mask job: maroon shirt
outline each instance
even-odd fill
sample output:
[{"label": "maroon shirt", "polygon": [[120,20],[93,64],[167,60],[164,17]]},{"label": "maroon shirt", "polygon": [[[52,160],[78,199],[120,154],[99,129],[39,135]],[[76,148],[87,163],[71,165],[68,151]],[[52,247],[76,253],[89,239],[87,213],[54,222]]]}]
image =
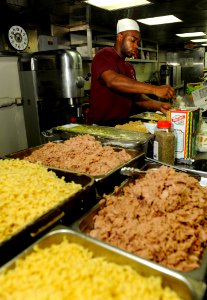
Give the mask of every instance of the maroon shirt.
[{"label": "maroon shirt", "polygon": [[135,79],[135,71],[133,66],[129,63],[120,57],[113,48],[106,47],[100,50],[93,59],[91,68],[92,72],[91,84],[90,107],[88,117],[89,123],[105,125],[103,124],[114,120],[125,119],[129,117],[131,108],[132,102],[135,96],[132,94],[126,93],[122,93],[108,88],[105,84],[101,79],[101,75],[104,71],[109,70],[113,70],[118,73],[125,75],[130,78]]}]

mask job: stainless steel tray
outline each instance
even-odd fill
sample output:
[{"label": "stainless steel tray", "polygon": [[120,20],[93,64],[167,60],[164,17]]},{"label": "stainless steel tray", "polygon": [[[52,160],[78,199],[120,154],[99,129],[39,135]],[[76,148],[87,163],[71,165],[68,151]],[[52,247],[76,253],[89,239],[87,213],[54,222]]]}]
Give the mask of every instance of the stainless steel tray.
[{"label": "stainless steel tray", "polygon": [[166,116],[160,113],[154,112],[142,112],[142,113],[130,116],[130,119],[136,119],[141,120],[145,122],[149,122],[153,121],[156,122],[160,120],[166,120]]},{"label": "stainless steel tray", "polygon": [[[138,161],[141,160],[143,161],[144,157],[144,153],[133,149],[125,149],[126,152],[131,155],[132,158],[128,161],[116,167],[106,174],[97,176],[92,176],[94,179],[97,192],[97,195],[101,197],[104,193],[108,193],[113,191],[115,185],[119,185],[123,180],[124,178],[120,173],[120,169],[123,167],[132,167],[136,166]],[[44,145],[39,145],[41,146],[38,146],[26,149],[13,153],[10,154],[5,157],[9,158],[16,158],[23,159],[31,154],[35,150],[40,148]],[[113,146],[113,150],[118,152],[119,151],[123,150],[122,148]],[[75,170],[69,170],[70,172],[77,173]],[[53,169],[59,170],[58,169],[58,168],[53,167]]]},{"label": "stainless steel tray", "polygon": [[57,227],[51,231],[25,250],[12,260],[3,266],[0,270],[0,272],[6,271],[15,267],[15,263],[18,258],[23,258],[33,251],[33,247],[37,245],[41,248],[49,247],[51,245],[60,243],[65,238],[71,243],[76,243],[93,252],[95,257],[105,257],[107,261],[115,263],[121,265],[128,265],[144,276],[161,276],[164,286],[168,286],[174,290],[183,300],[200,300],[204,299],[204,294],[206,289],[206,285],[202,282],[198,282],[190,278],[185,277],[177,273],[146,260],[109,245],[100,241],[94,239],[87,236],[64,227]]},{"label": "stainless steel tray", "polygon": [[66,124],[68,125],[64,125],[53,128],[54,133],[55,132],[69,132],[79,134],[88,134],[110,139],[114,140],[118,139],[120,142],[120,140],[127,141],[135,141],[138,143],[144,143],[152,137],[152,135],[148,133],[141,133],[113,127],[103,126],[93,125],[73,124]]},{"label": "stainless steel tray", "polygon": [[50,230],[53,226],[62,222],[66,219],[68,224],[72,223],[79,218],[97,203],[96,194],[94,183],[94,178],[83,174],[68,172],[64,170],[58,169],[48,168],[49,172],[51,170],[55,172],[58,177],[60,178],[64,177],[66,182],[72,182],[82,185],[82,188],[78,192],[71,196],[65,199],[62,199],[59,204],[58,204],[38,218],[32,222],[24,225],[24,227],[9,238],[0,243],[0,265],[4,264],[7,261],[13,257],[22,250],[29,245],[46,232]]},{"label": "stainless steel tray", "polygon": [[127,149],[134,149],[138,151],[143,152],[147,155],[148,145],[149,141],[153,139],[153,135],[149,133],[143,133],[112,127],[93,125],[71,124],[66,125],[60,126],[51,129],[47,132],[41,133],[45,136],[49,136],[57,135],[63,139],[67,139],[70,137],[82,134],[89,134],[94,136],[104,144]]},{"label": "stainless steel tray", "polygon": [[[99,203],[96,205],[87,213],[81,218],[72,224],[71,227],[72,229],[85,234],[88,234],[93,228],[94,221],[93,220],[94,216],[97,215],[98,212],[100,208],[101,207]],[[200,262],[200,267],[197,268],[191,271],[186,272],[182,272],[176,271],[178,273],[187,276],[196,280],[206,282],[207,276],[207,246]],[[162,164],[158,163],[153,160],[145,158],[145,160],[140,160],[138,165],[140,169],[141,170],[146,171],[149,169],[155,168],[159,168]],[[122,187],[126,184],[127,184],[128,180],[126,178],[119,187],[119,191],[121,191]],[[189,175],[195,176],[197,180],[197,178],[198,174],[196,172],[196,174],[189,172]],[[145,175],[135,173],[134,176],[143,176]],[[178,169],[178,171],[182,172],[182,170]],[[133,180],[131,177],[129,180]]]}]

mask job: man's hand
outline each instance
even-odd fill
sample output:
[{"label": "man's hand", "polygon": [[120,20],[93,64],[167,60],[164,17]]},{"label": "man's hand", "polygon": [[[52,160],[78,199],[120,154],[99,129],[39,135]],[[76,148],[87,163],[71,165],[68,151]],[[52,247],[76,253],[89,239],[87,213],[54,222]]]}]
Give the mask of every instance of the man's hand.
[{"label": "man's hand", "polygon": [[160,86],[156,86],[154,91],[155,95],[161,98],[167,99],[176,98],[175,91],[170,85],[162,85]]},{"label": "man's hand", "polygon": [[169,110],[174,107],[173,104],[172,104],[168,102],[164,102],[156,100],[154,100],[143,94],[139,95],[137,95],[137,100],[139,100],[135,102],[137,106],[141,107],[147,110],[159,111],[163,113],[164,114],[166,114],[168,110]]},{"label": "man's hand", "polygon": [[159,111],[160,111],[164,114],[166,114],[168,110],[170,110],[173,106],[173,105],[169,103],[159,102],[160,104]]}]

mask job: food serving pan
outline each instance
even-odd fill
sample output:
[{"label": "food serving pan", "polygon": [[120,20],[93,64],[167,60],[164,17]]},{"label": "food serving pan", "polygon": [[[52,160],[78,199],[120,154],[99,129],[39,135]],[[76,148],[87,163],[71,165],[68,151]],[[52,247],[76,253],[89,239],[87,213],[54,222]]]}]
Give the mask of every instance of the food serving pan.
[{"label": "food serving pan", "polygon": [[138,120],[145,122],[152,122],[150,121],[156,122],[160,120],[166,120],[166,116],[159,112],[144,112],[134,115],[130,116],[130,119],[133,120],[137,119]]},{"label": "food serving pan", "polygon": [[[95,176],[91,176],[94,178],[97,195],[101,197],[104,193],[108,193],[113,191],[115,185],[119,185],[125,178],[121,173],[120,175],[120,169],[123,167],[135,167],[137,164],[139,160],[143,161],[144,153],[133,149],[125,149],[126,152],[131,155],[132,158],[126,162],[120,165],[113,169],[109,172],[103,175]],[[32,148],[30,148],[13,153],[6,156],[8,158],[14,158],[23,159],[28,156],[32,154],[33,151],[42,147],[44,145],[40,145]],[[122,148],[113,146],[113,150],[118,152],[119,151],[123,150]],[[71,171],[70,169],[71,172],[76,173],[76,171],[75,170]],[[58,168],[53,167],[53,169],[59,170],[58,169]]]},{"label": "food serving pan", "polygon": [[[94,227],[94,216],[96,216],[98,212],[101,207],[101,204],[97,203],[94,207],[79,219],[72,224],[71,223],[71,228],[76,231],[81,233],[88,234]],[[206,282],[207,274],[207,246],[200,262],[200,266],[197,268],[191,271],[186,272],[178,271],[174,271],[184,276],[187,276],[196,280]],[[144,160],[139,160],[139,161],[137,165],[141,171],[146,171],[153,168],[153,169],[158,168],[163,164],[152,159],[145,158]],[[133,173],[133,168],[129,168],[130,172],[132,172],[132,177],[129,178],[122,182],[122,183],[119,187],[115,192],[115,194],[120,192],[123,187],[124,186],[129,183],[127,182],[133,180],[133,175],[135,179],[138,176],[143,176],[145,175],[141,173],[139,174],[136,172]],[[198,174],[196,174],[189,172],[189,174],[197,179],[198,179]],[[182,172],[179,168],[178,171]],[[184,172],[188,173],[187,171]]]},{"label": "food serving pan", "polygon": [[[144,153],[140,153],[135,150],[126,149],[127,153],[128,153],[133,157],[129,161],[115,168],[106,174],[102,176],[94,176],[96,188],[97,190],[97,196],[101,197],[104,194],[113,192],[115,186],[119,185],[127,178],[122,174],[120,172],[121,168],[126,167],[135,167],[141,163],[144,159]],[[120,148],[113,148],[117,150],[118,151],[120,151]]]},{"label": "food serving pan", "polygon": [[102,242],[94,239],[82,234],[69,229],[62,226],[58,226],[38,240],[32,245],[26,249],[6,264],[0,269],[0,272],[8,271],[15,267],[15,264],[18,259],[22,259],[29,255],[33,250],[36,245],[40,248],[44,248],[61,243],[63,239],[67,239],[69,243],[75,243],[79,245],[92,252],[94,257],[104,257],[108,262],[112,262],[121,265],[127,265],[133,268],[137,272],[146,277],[153,276],[157,276],[161,277],[164,286],[168,286],[172,289],[184,300],[203,300],[206,288],[205,284],[183,276],[166,268],[157,265],[151,262],[131,254]]},{"label": "food serving pan", "polygon": [[[55,127],[50,130],[51,134],[57,134],[63,139],[67,139],[72,136],[80,134],[89,134],[94,136],[103,143],[108,145],[132,149],[139,150],[139,151],[147,153],[148,143],[153,137],[153,135],[149,133],[144,133],[132,131],[124,129],[121,129],[113,127],[93,125],[73,124],[68,124],[56,127]],[[48,132],[46,135],[48,136]]]},{"label": "food serving pan", "polygon": [[20,230],[14,234],[14,235],[0,243],[0,265],[4,264],[7,261],[12,257],[18,253],[27,246],[34,242],[38,238],[44,233],[50,229],[56,224],[63,222],[66,217],[68,224],[72,223],[83,215],[87,211],[97,203],[95,190],[94,183],[94,178],[91,177],[84,174],[77,174],[63,170],[58,169],[48,168],[48,171],[52,170],[60,178],[64,177],[66,182],[73,182],[81,185],[82,187],[78,192],[71,196],[65,199],[61,200],[59,204],[55,206],[46,213],[41,216],[32,222],[27,224]]}]

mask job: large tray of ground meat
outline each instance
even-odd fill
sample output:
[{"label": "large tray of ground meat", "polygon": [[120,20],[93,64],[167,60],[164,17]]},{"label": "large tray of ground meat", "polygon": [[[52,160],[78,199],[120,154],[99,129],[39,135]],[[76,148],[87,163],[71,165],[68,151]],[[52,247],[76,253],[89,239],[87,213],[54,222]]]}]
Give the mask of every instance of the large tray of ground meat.
[{"label": "large tray of ground meat", "polygon": [[144,153],[131,149],[126,149],[104,145],[93,136],[86,134],[88,135],[78,135],[67,140],[58,143],[54,142],[49,142],[40,146],[23,150],[6,156],[6,157],[24,159],[33,162],[40,162],[44,165],[64,170],[86,174],[94,177],[98,193],[100,196],[105,192],[109,192],[113,191],[114,185],[120,184],[123,178],[119,171],[124,166],[134,166],[139,159],[143,158]]},{"label": "large tray of ground meat", "polygon": [[51,299],[51,294],[53,299],[124,299],[131,300],[140,299],[147,300],[151,299],[156,300],[203,300],[206,287],[204,283],[193,280],[180,275],[163,267],[158,268],[155,264],[99,241],[93,239],[64,227],[58,227],[55,228],[32,245],[0,269],[0,281],[1,285],[0,294],[0,299],[30,299],[29,295],[36,295],[36,299]]},{"label": "large tray of ground meat", "polygon": [[146,175],[129,177],[121,186],[115,188],[114,193],[106,195],[102,198],[98,205],[93,208],[89,213],[72,225],[73,229],[83,232],[93,237],[121,248],[132,253],[157,263],[198,280],[206,281],[207,270],[207,189],[201,186],[198,180],[185,172],[177,172],[175,169],[161,165],[161,167],[146,170]]}]

